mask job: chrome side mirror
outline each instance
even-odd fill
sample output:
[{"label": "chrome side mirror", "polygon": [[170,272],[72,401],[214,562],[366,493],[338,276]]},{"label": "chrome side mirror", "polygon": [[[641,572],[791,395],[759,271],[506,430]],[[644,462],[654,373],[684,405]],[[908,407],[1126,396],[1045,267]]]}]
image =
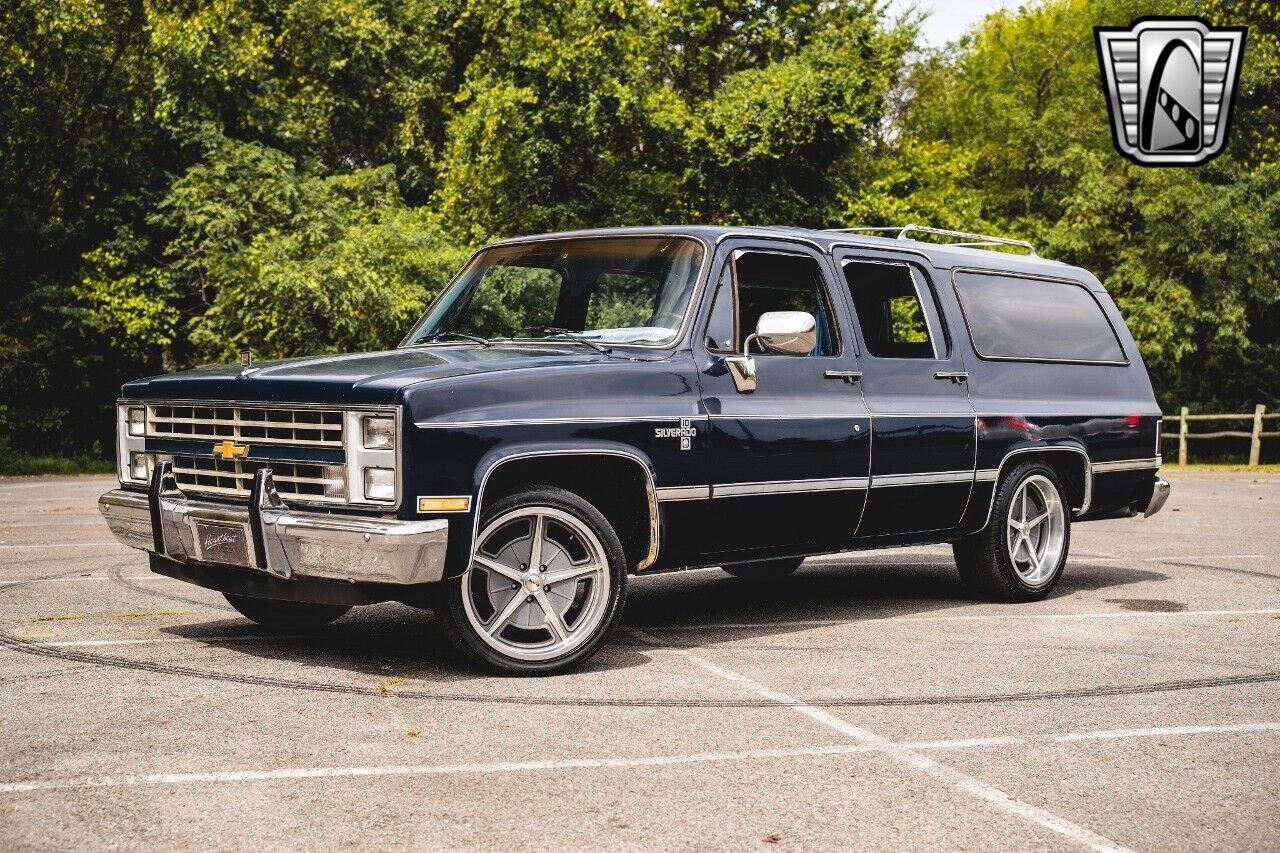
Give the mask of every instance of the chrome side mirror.
[{"label": "chrome side mirror", "polygon": [[817,329],[815,317],[807,312],[791,311],[766,312],[759,317],[755,333],[747,341],[747,346],[753,337],[765,351],[778,354],[793,355],[806,355],[813,351],[817,342]]},{"label": "chrome side mirror", "polygon": [[756,390],[757,384],[755,359],[747,355],[733,355],[724,357],[723,361],[729,374],[732,378],[736,389],[740,394],[747,394],[752,393]]}]

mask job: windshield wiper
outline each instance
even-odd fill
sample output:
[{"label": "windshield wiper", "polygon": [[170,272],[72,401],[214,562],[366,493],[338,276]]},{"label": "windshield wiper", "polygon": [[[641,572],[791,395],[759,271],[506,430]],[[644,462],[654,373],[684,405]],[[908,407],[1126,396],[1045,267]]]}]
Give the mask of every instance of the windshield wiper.
[{"label": "windshield wiper", "polygon": [[479,344],[485,347],[491,347],[495,344],[490,340],[483,337],[452,330],[448,331],[435,332],[420,339],[417,343],[424,343],[449,337],[459,338],[471,341]]},{"label": "windshield wiper", "polygon": [[532,326],[522,328],[521,332],[530,332],[559,335],[567,338],[573,342],[586,346],[606,355],[611,355],[611,350],[597,343],[582,337],[577,333],[571,330],[560,327],[546,326]]}]

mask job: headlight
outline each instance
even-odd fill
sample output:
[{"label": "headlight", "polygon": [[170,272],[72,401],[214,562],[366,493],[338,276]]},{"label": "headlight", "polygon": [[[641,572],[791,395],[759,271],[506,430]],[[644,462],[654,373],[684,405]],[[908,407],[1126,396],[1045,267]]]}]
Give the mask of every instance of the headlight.
[{"label": "headlight", "polygon": [[373,450],[387,450],[394,449],[395,441],[395,419],[390,417],[366,416],[362,420],[363,448]]},{"label": "headlight", "polygon": [[131,479],[139,481],[146,481],[148,478],[148,471],[147,456],[144,452],[134,451],[129,454],[129,475]]},{"label": "headlight", "polygon": [[395,471],[391,469],[366,467],[363,472],[364,486],[364,496],[366,500],[392,502],[395,498]]},{"label": "headlight", "polygon": [[130,407],[127,414],[128,434],[131,436],[143,436],[145,432],[145,409],[138,407]]}]

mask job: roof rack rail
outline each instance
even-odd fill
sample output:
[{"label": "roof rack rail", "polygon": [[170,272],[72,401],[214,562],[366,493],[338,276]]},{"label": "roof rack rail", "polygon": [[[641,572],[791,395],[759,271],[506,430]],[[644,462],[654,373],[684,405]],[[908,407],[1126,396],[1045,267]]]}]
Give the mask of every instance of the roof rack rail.
[{"label": "roof rack rail", "polygon": [[903,226],[874,226],[824,229],[829,232],[850,233],[896,232],[891,235],[897,239],[915,239],[907,235],[915,233],[955,238],[965,241],[947,243],[946,245],[969,247],[1008,246],[1022,249],[1032,256],[1037,255],[1033,245],[1028,241],[932,227],[910,224]]}]

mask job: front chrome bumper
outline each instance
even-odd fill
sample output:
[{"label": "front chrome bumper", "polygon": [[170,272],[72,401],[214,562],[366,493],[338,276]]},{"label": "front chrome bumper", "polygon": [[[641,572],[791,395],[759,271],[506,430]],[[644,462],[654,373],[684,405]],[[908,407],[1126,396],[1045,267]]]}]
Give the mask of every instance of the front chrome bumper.
[{"label": "front chrome bumper", "polygon": [[1144,517],[1149,517],[1159,511],[1163,507],[1169,496],[1171,487],[1168,481],[1157,476],[1155,479],[1153,492],[1144,513]]},{"label": "front chrome bumper", "polygon": [[295,576],[408,585],[432,582],[442,579],[448,538],[448,520],[440,519],[406,521],[298,511],[288,508],[277,495],[269,468],[257,471],[249,506],[194,500],[179,491],[169,462],[157,463],[148,493],[118,489],[104,493],[98,505],[114,536],[125,545],[181,562],[220,563],[258,570],[285,579]]}]

